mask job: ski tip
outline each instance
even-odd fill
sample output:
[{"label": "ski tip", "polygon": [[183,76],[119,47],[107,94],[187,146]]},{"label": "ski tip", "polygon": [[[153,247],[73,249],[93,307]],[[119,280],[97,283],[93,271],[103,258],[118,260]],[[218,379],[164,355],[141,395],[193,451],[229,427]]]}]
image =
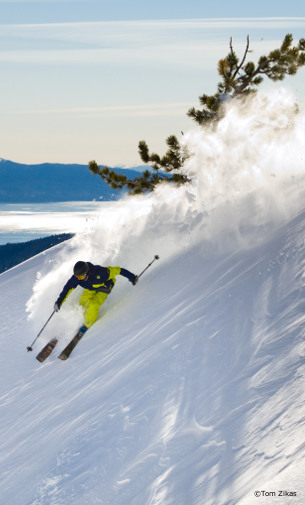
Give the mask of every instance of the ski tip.
[{"label": "ski tip", "polygon": [[57,357],[62,360],[65,360],[69,357],[64,354],[62,353]]},{"label": "ski tip", "polygon": [[58,339],[57,338],[53,338],[50,342],[48,342],[42,350],[37,354],[36,358],[40,363],[44,362],[46,358],[50,355],[56,345],[58,341]]}]

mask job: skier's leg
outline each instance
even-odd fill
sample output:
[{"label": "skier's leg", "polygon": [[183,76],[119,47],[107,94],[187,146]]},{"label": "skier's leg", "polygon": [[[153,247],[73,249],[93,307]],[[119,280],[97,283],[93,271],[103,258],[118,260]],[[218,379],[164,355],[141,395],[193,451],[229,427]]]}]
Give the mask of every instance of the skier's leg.
[{"label": "skier's leg", "polygon": [[84,290],[79,302],[82,307],[87,308],[92,298],[95,294],[95,292],[86,289]]},{"label": "skier's leg", "polygon": [[86,296],[87,302],[84,306],[86,307],[85,316],[85,324],[88,328],[89,327],[95,322],[98,316],[100,307],[105,301],[108,295],[107,293],[97,292],[98,293],[92,292],[91,292],[93,296],[89,297],[90,296]]}]

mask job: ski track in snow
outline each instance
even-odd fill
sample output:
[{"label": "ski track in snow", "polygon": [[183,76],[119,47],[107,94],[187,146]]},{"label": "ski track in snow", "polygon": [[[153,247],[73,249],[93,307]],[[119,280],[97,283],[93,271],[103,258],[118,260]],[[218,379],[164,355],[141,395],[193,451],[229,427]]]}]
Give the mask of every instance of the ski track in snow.
[{"label": "ski track in snow", "polygon": [[[183,200],[177,206],[168,230],[177,222],[176,235],[166,231],[164,221],[158,229],[154,220],[167,212],[165,203],[150,216],[151,200],[140,200],[144,207],[138,238],[132,227],[138,211],[138,200],[130,205],[121,235],[110,240],[111,227],[106,218],[101,238],[94,244],[89,234],[58,246],[1,275],[1,382],[0,405],[1,430],[0,445],[0,503],[7,505],[204,505],[304,504],[305,488],[303,473],[305,449],[305,314],[305,240],[305,211],[280,220],[264,235],[258,222],[258,240],[251,239],[251,247],[224,240],[223,250],[217,246],[229,235],[219,227],[213,244],[205,214],[189,208],[183,218]],[[26,350],[52,310],[56,294],[69,274],[74,258],[82,254],[96,258],[100,240],[109,245],[107,255],[119,263],[126,250],[126,266],[138,272],[152,248],[161,256],[134,288],[121,278],[101,311],[99,319],[77,346],[67,362],[58,361],[57,356],[82,320],[82,313],[77,307],[78,291],[72,294],[66,306],[53,318],[30,354]],[[54,333],[59,337],[59,343],[44,365],[35,361],[35,355]],[[281,490],[297,492],[297,496],[277,498],[269,494]],[[191,239],[198,228],[202,238]],[[257,491],[265,494],[259,499],[253,494]],[[131,256],[138,244],[136,257]]]}]

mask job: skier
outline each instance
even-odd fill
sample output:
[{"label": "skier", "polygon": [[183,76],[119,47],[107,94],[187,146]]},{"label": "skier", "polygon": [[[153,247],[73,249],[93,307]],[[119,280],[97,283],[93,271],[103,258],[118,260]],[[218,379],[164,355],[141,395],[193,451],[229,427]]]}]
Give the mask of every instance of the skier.
[{"label": "skier", "polygon": [[65,285],[54,305],[54,311],[58,312],[62,305],[69,295],[78,285],[85,289],[78,303],[85,308],[85,324],[79,330],[79,335],[83,335],[87,330],[97,319],[100,307],[105,301],[107,297],[111,292],[115,284],[117,275],[121,275],[125,277],[134,285],[138,282],[138,277],[126,269],[119,267],[105,267],[98,265],[93,265],[91,262],[79,261],[74,265],[73,275]]}]

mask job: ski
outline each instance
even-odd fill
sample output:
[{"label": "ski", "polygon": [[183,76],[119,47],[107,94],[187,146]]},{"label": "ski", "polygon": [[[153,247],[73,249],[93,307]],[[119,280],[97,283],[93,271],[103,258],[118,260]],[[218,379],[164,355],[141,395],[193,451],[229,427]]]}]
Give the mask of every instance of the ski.
[{"label": "ski", "polygon": [[77,333],[70,342],[59,355],[58,358],[62,360],[64,360],[68,359],[71,353],[83,336],[84,334],[87,330],[87,328],[84,330],[83,326]]},{"label": "ski", "polygon": [[58,339],[54,338],[53,339],[49,341],[37,355],[36,358],[39,362],[44,362],[46,358],[50,355],[56,345],[58,341]]}]

